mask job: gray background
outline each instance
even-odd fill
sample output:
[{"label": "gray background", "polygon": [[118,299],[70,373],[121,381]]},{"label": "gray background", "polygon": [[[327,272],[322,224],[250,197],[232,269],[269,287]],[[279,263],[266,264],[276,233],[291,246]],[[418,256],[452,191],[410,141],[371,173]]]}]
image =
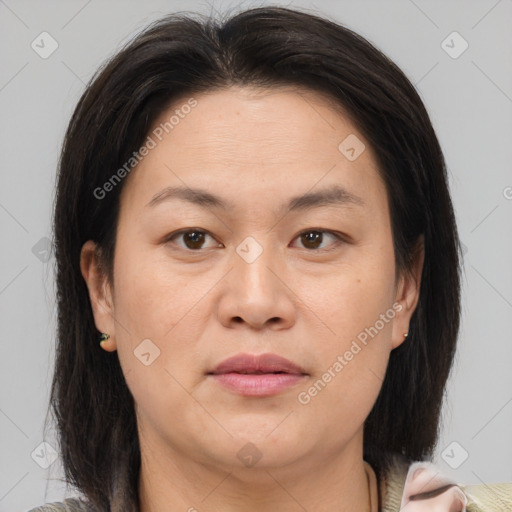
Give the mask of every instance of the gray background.
[{"label": "gray background", "polygon": [[[435,462],[443,471],[461,483],[512,481],[512,345],[511,341],[512,315],[512,169],[512,0],[452,1],[320,1],[275,3],[292,7],[305,7],[344,24],[371,40],[394,60],[417,86],[426,104],[446,156],[460,234],[465,247],[462,330],[454,370],[448,385],[441,434]],[[0,313],[2,340],[0,348],[0,428],[1,434],[0,511],[19,511],[75,494],[60,482],[62,468],[58,459],[46,469],[39,467],[53,460],[50,446],[57,446],[51,437],[43,439],[43,424],[53,366],[55,317],[52,255],[47,253],[56,165],[65,127],[84,86],[100,63],[149,22],[167,12],[190,9],[206,13],[236,9],[236,2],[132,1],[32,1],[0,0],[0,108],[1,172],[0,221],[2,240],[0,275]],[[30,45],[45,30],[59,43],[56,51],[44,60]],[[470,47],[460,56],[453,58],[463,47],[463,40],[447,36],[457,30]],[[241,7],[256,7],[267,2],[242,2]]]}]

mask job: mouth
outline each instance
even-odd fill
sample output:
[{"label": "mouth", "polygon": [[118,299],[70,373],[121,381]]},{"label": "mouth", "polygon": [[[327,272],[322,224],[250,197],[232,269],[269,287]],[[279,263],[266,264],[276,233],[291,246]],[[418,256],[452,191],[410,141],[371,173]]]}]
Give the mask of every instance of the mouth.
[{"label": "mouth", "polygon": [[304,380],[309,375],[303,368],[287,359],[276,354],[267,353],[258,355],[246,354],[238,354],[223,361],[213,370],[205,374],[228,390],[242,396],[270,396],[280,393]]}]

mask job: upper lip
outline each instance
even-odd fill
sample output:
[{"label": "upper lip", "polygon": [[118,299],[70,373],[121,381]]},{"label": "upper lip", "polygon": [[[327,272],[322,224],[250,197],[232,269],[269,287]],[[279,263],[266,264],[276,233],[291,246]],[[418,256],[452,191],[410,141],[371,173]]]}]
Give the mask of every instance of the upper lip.
[{"label": "upper lip", "polygon": [[306,375],[305,370],[298,365],[283,357],[273,353],[255,354],[241,353],[226,359],[216,366],[209,374],[241,373],[269,373],[282,372],[292,374],[299,374]]}]

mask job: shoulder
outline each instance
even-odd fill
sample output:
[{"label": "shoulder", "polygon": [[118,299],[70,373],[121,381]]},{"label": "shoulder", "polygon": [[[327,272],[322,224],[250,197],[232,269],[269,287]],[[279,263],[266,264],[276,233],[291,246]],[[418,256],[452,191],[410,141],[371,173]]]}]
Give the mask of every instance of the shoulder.
[{"label": "shoulder", "polygon": [[468,497],[468,512],[490,512],[512,510],[512,482],[507,483],[493,483],[489,484],[461,485],[460,486]]},{"label": "shoulder", "polygon": [[441,468],[427,461],[411,462],[401,455],[392,455],[389,469],[382,477],[379,483],[379,490],[381,498],[382,512],[398,512],[404,508],[410,500],[410,496],[415,496],[414,502],[417,506],[416,510],[423,510],[422,505],[427,511],[437,506],[436,510],[445,511],[456,510],[471,512],[501,512],[507,510],[512,511],[512,483],[496,483],[469,485],[462,484],[444,475]]},{"label": "shoulder", "polygon": [[48,503],[38,507],[32,509],[27,512],[92,512],[92,508],[85,503],[76,498],[69,498],[61,502]]}]

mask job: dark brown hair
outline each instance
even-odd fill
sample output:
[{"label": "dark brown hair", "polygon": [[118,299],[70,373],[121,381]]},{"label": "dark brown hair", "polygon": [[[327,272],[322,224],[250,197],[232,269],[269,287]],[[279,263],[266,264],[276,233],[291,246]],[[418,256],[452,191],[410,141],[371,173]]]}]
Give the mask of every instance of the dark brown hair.
[{"label": "dark brown hair", "polygon": [[408,340],[392,351],[382,389],[364,427],[364,457],[381,476],[389,465],[389,453],[398,453],[410,460],[430,459],[437,440],[445,386],[454,356],[460,316],[460,247],[441,149],[421,99],[402,71],[367,40],[337,23],[304,11],[278,7],[263,7],[244,11],[221,21],[196,14],[182,13],[169,15],[153,23],[115,55],[93,77],[79,101],[67,129],[59,164],[54,220],[58,315],[56,361],[49,405],[55,416],[66,479],[84,494],[97,511],[137,512],[140,457],[133,398],[126,384],[116,352],[107,353],[100,348],[88,291],[80,270],[80,249],[88,239],[97,242],[111,284],[119,205],[124,179],[102,201],[94,192],[141,147],[156,117],[179,97],[240,85],[265,89],[287,85],[316,91],[331,99],[333,107],[343,107],[374,149],[388,194],[397,272],[410,271],[418,240],[423,234],[425,255],[419,301],[410,323]]}]

